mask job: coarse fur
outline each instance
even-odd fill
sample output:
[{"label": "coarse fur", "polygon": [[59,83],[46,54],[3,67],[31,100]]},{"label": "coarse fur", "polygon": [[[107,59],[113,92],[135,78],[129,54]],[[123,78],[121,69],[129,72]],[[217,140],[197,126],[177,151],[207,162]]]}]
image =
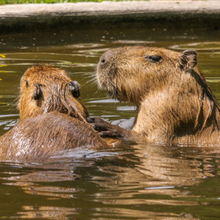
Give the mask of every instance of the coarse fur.
[{"label": "coarse fur", "polygon": [[4,135],[0,137],[0,160],[37,162],[45,160],[49,158],[62,150],[71,149],[78,147],[84,147],[96,149],[104,148],[108,146],[106,143],[92,127],[87,122],[85,118],[89,116],[86,108],[79,98],[80,88],[77,82],[72,80],[66,75],[65,71],[58,68],[47,66],[35,66],[30,68],[26,71],[21,79],[20,88],[20,99],[18,105],[20,113],[20,120],[18,124]]},{"label": "coarse fur", "polygon": [[112,97],[124,101],[129,101],[135,104],[138,108],[138,112],[135,124],[132,130],[142,135],[151,141],[163,143],[170,143],[205,146],[209,145],[220,145],[219,131],[220,127],[220,114],[218,104],[211,90],[208,86],[204,77],[197,67],[197,53],[192,50],[186,50],[181,53],[161,48],[138,46],[127,46],[109,50],[101,56],[97,69],[97,80],[100,87],[107,90]]}]

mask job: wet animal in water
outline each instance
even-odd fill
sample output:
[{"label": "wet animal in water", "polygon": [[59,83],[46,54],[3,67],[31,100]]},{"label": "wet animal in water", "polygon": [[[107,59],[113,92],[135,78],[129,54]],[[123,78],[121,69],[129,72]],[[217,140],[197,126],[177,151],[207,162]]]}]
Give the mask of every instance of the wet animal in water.
[{"label": "wet animal in water", "polygon": [[80,89],[79,85],[76,81],[72,81],[66,74],[64,70],[48,66],[35,66],[30,68],[26,71],[21,79],[20,90],[20,97],[18,105],[18,108],[20,112],[20,122],[14,127],[0,138],[0,160],[19,161],[29,161],[29,162],[46,160],[60,151],[80,147],[89,147],[93,149],[101,149],[107,147],[106,143],[92,127],[87,123],[86,119],[89,115],[85,106],[80,99]]},{"label": "wet animal in water", "polygon": [[203,75],[197,67],[197,53],[193,50],[187,50],[180,53],[170,50],[161,48],[138,46],[126,46],[109,50],[102,55],[97,67],[97,80],[100,88],[107,90],[110,96],[121,101],[127,101],[131,102],[137,106],[137,115],[135,124],[131,132],[127,132],[123,129],[109,124],[99,119],[95,122],[95,128],[102,132],[103,136],[111,136],[111,132],[115,136],[124,137],[128,139],[130,134],[138,134],[153,142],[164,143],[190,145],[211,146],[220,144],[220,111],[216,100]]}]

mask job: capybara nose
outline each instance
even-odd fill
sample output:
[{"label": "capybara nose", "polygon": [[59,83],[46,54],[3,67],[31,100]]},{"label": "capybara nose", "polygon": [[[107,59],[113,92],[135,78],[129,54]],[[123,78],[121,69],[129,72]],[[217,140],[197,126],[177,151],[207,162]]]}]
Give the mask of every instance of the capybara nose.
[{"label": "capybara nose", "polygon": [[79,83],[76,81],[71,81],[69,84],[69,88],[71,93],[73,96],[73,97],[77,98],[80,97],[80,88],[81,90]]}]

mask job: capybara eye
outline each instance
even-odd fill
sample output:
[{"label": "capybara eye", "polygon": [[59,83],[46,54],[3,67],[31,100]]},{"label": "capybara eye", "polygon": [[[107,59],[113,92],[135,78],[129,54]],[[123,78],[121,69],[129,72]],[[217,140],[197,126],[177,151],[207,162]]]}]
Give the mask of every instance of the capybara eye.
[{"label": "capybara eye", "polygon": [[42,88],[41,90],[42,85],[37,83],[35,83],[35,89],[33,94],[33,98],[36,100],[40,99],[41,98],[43,93],[42,92]]},{"label": "capybara eye", "polygon": [[161,56],[153,55],[151,56],[146,56],[145,59],[151,62],[155,63],[159,62],[162,58]]},{"label": "capybara eye", "polygon": [[71,94],[74,95],[72,96],[76,98],[80,97],[80,87],[78,82],[76,81],[72,81],[69,83],[69,87]]},{"label": "capybara eye", "polygon": [[26,84],[26,88],[28,88],[29,82],[28,84],[28,80],[25,80]]}]

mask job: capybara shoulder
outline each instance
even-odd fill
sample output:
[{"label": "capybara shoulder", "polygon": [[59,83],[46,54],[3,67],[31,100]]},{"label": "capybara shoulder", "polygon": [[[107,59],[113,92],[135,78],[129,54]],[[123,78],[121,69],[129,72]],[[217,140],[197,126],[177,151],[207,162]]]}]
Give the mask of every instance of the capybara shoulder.
[{"label": "capybara shoulder", "polygon": [[21,161],[42,161],[47,159],[59,152],[64,150],[71,149],[79,147],[83,147],[95,149],[105,148],[107,145],[103,139],[87,124],[77,118],[71,117],[65,114],[57,112],[51,112],[49,113],[40,115],[35,117],[27,118],[18,123],[18,124],[0,138],[0,160]]},{"label": "capybara shoulder", "polygon": [[33,66],[26,71],[21,79],[20,86],[20,97],[18,107],[20,114],[20,119],[21,121],[26,118],[33,117],[37,116],[41,114],[46,113],[53,111],[57,111],[63,113],[76,117],[82,116],[84,118],[88,116],[87,109],[81,101],[79,95],[79,89],[75,88],[77,86],[76,82],[71,80],[67,75],[64,70],[57,68],[49,66]]},{"label": "capybara shoulder", "polygon": [[145,136],[148,140],[165,143],[194,144],[216,144],[220,143],[219,137],[220,119],[219,108],[216,100],[203,75],[199,70],[197,66],[197,53],[192,50],[186,50],[181,53],[166,49],[153,47],[135,46],[128,46],[109,50],[102,55],[98,64],[97,71],[97,80],[100,87],[107,90],[111,97],[117,98],[121,101],[129,101],[135,104],[138,108],[138,114],[133,130],[134,131]]}]

